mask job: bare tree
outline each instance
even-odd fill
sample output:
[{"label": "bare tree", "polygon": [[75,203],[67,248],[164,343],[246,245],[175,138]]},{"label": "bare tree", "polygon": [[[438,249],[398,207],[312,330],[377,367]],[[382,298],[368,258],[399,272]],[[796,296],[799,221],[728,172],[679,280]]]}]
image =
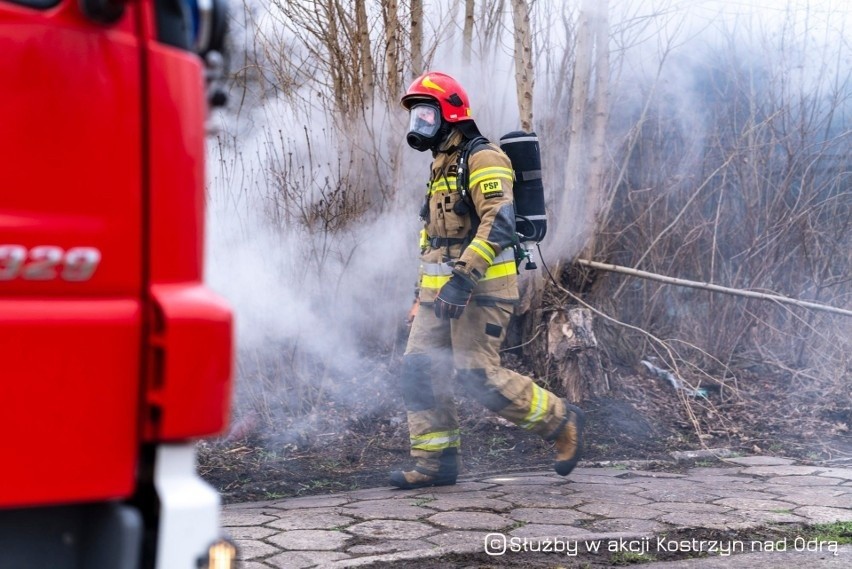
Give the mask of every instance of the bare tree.
[{"label": "bare tree", "polygon": [[401,89],[400,85],[402,64],[401,59],[401,44],[402,32],[399,17],[399,11],[398,0],[382,0],[381,8],[385,32],[385,61],[386,91],[388,100],[394,100],[399,96]]},{"label": "bare tree", "polygon": [[532,59],[532,39],[529,4],[525,0],[512,0],[512,10],[514,29],[514,56],[517,99],[521,125],[522,130],[529,132],[533,131],[533,115],[534,67]]},{"label": "bare tree", "polygon": [[475,0],[465,0],[465,7],[463,33],[463,40],[462,57],[464,66],[466,67],[470,65],[470,61],[472,48],[473,30],[475,7]]},{"label": "bare tree", "polygon": [[355,15],[348,11],[339,0],[320,0],[309,5],[289,0],[274,0],[269,13],[280,22],[281,26],[289,29],[297,39],[299,49],[293,50],[289,63],[301,81],[322,87],[325,95],[331,98],[334,113],[343,116],[359,113],[366,103],[372,104],[374,83],[372,59],[364,0],[357,0]]},{"label": "bare tree", "polygon": [[480,4],[479,17],[477,20],[480,40],[480,47],[479,52],[483,58],[487,57],[496,47],[500,45],[501,33],[503,26],[503,17],[505,4],[505,0],[482,0]]},{"label": "bare tree", "polygon": [[591,126],[591,150],[589,158],[588,180],[586,185],[585,224],[586,228],[596,228],[589,232],[589,237],[583,250],[580,255],[587,258],[594,256],[597,235],[600,229],[597,224],[606,191],[604,186],[606,137],[609,112],[609,75],[610,71],[609,54],[608,0],[599,0],[592,19],[591,34],[595,48],[594,69],[594,113]]},{"label": "bare tree", "polygon": [[355,0],[355,22],[357,33],[357,41],[360,57],[360,85],[362,92],[362,101],[366,107],[372,106],[374,94],[374,71],[369,30],[365,0]]},{"label": "bare tree", "polygon": [[410,33],[409,38],[411,58],[411,68],[412,76],[416,77],[423,73],[424,69],[423,52],[423,5],[422,0],[410,0]]}]

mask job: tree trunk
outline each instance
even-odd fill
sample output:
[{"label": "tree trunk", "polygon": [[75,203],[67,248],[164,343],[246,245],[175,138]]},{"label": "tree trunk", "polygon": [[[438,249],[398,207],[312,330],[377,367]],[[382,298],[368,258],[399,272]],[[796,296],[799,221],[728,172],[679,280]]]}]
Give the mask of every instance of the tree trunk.
[{"label": "tree trunk", "polygon": [[365,0],[355,0],[355,7],[356,27],[358,35],[357,39],[360,59],[360,75],[361,99],[365,108],[373,107],[374,85],[373,65]]},{"label": "tree trunk", "polygon": [[540,311],[541,316],[540,321],[546,328],[544,353],[535,358],[541,368],[535,371],[542,377],[559,377],[569,400],[576,402],[592,399],[605,395],[610,391],[609,381],[603,369],[597,341],[593,328],[593,315],[587,308],[571,308],[558,310]]},{"label": "tree trunk", "polygon": [[521,127],[525,131],[530,133],[533,129],[533,107],[534,69],[532,61],[532,36],[530,26],[530,11],[526,0],[512,0],[514,33],[514,58],[517,98]]},{"label": "tree trunk", "polygon": [[[346,72],[335,64],[340,52],[341,40],[334,4],[322,4],[325,20],[329,23],[325,34],[321,36],[328,55],[328,67],[332,80],[332,87],[335,109],[340,114],[345,114],[350,110],[349,99],[346,94],[348,90],[348,85]],[[343,34],[345,38],[345,28]]]},{"label": "tree trunk", "polygon": [[463,63],[466,69],[470,64],[472,48],[474,17],[475,0],[465,0],[465,9],[463,33]]},{"label": "tree trunk", "polygon": [[398,0],[382,0],[382,12],[385,29],[385,67],[387,98],[393,103],[400,95],[400,39],[402,35],[400,29]]},{"label": "tree trunk", "polygon": [[411,62],[412,78],[417,77],[423,73],[423,34],[422,30],[423,16],[423,7],[422,0],[411,0],[411,5],[410,36],[409,36],[411,56]]},{"label": "tree trunk", "polygon": [[580,256],[591,259],[594,255],[600,215],[605,193],[604,181],[605,165],[605,143],[609,112],[609,32],[607,15],[608,11],[608,0],[599,0],[592,24],[592,33],[595,51],[594,115],[592,125],[588,180],[586,186],[585,227],[589,229],[589,237]]}]

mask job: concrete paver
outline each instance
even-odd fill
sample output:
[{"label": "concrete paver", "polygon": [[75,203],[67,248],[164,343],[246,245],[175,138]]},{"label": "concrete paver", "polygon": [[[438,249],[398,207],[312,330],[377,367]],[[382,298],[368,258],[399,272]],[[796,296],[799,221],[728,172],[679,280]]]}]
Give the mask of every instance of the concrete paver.
[{"label": "concrete paver", "polygon": [[839,508],[818,506],[804,506],[795,509],[793,513],[806,517],[813,523],[828,523],[852,521],[852,510]]},{"label": "concrete paver", "polygon": [[689,511],[668,513],[660,516],[659,520],[671,525],[676,529],[691,529],[706,528],[719,530],[734,529],[743,529],[757,524],[749,524],[746,518],[739,515],[727,513],[720,514],[716,513],[700,513]]},{"label": "concrete paver", "polygon": [[348,532],[359,536],[375,538],[396,539],[415,539],[438,533],[439,529],[424,523],[391,519],[387,520],[374,520],[358,523],[347,528]]},{"label": "concrete paver", "polygon": [[340,509],[318,508],[303,510],[290,510],[277,513],[277,519],[266,523],[267,527],[282,530],[327,529],[350,525],[355,522],[354,518],[350,516],[341,515]]},{"label": "concrete paver", "polygon": [[509,513],[512,519],[524,522],[543,524],[572,525],[581,520],[591,520],[595,517],[581,512],[569,509],[539,508],[518,508]]},{"label": "concrete paver", "polygon": [[410,520],[417,520],[428,516],[435,512],[430,509],[421,507],[417,505],[420,499],[412,497],[406,500],[374,500],[353,504],[340,509],[348,514],[364,520],[385,519]]},{"label": "concrete paver", "polygon": [[[814,524],[852,521],[852,468],[826,467],[798,464],[790,459],[758,456],[727,459],[722,466],[690,468],[678,473],[647,471],[644,464],[632,468],[582,466],[565,479],[547,471],[510,473],[462,480],[454,486],[402,491],[389,488],[377,488],[319,496],[229,505],[223,509],[223,524],[239,546],[243,569],[278,569],[322,567],[356,567],[382,562],[408,566],[417,561],[452,554],[484,554],[486,543],[507,543],[511,540],[568,540],[572,543],[615,543],[611,540],[644,540],[649,543],[676,530],[746,530],[770,524]],[[852,547],[835,545],[832,551],[803,551],[791,542],[785,551],[762,552],[747,548],[728,556],[711,554],[708,558],[649,563],[642,567],[698,569],[783,566],[852,567]],[[523,551],[511,552],[517,567],[523,566]],[[554,563],[565,561],[565,554],[556,553]]]},{"label": "concrete paver", "polygon": [[285,550],[318,551],[327,551],[339,549],[344,546],[347,541],[354,537],[348,533],[323,530],[295,530],[293,531],[284,531],[268,538],[267,541]]},{"label": "concrete paver", "polygon": [[489,530],[502,530],[514,523],[511,519],[505,516],[487,512],[483,512],[462,511],[460,512],[444,512],[436,514],[427,519],[429,522],[445,528],[460,530],[474,530],[478,529]]},{"label": "concrete paver", "polygon": [[424,504],[429,508],[444,511],[450,511],[472,509],[493,511],[496,512],[504,512],[513,508],[513,503],[510,501],[493,498],[461,494],[442,495],[434,498]]},{"label": "concrete paver", "polygon": [[234,539],[235,543],[241,552],[241,557],[246,560],[249,560],[264,557],[268,557],[281,551],[276,546],[256,540],[252,540]]},{"label": "concrete paver", "polygon": [[282,509],[304,510],[314,508],[325,508],[345,505],[353,500],[349,496],[333,495],[326,496],[314,496],[288,499],[283,501],[277,501],[270,504],[271,507]]},{"label": "concrete paver", "polygon": [[591,522],[588,526],[589,529],[602,532],[623,532],[638,535],[647,535],[661,533],[672,528],[666,523],[645,519],[625,518],[621,517],[619,518],[609,518]]}]

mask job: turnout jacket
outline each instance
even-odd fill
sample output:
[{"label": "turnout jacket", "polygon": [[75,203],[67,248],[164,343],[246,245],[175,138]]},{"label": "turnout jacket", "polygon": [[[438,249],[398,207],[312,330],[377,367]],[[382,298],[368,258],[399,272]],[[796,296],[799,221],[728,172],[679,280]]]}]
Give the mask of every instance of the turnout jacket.
[{"label": "turnout jacket", "polygon": [[472,279],[477,284],[473,292],[473,299],[481,304],[497,301],[515,302],[518,298],[517,270],[512,246],[515,241],[515,218],[513,198],[513,172],[510,160],[500,148],[492,143],[483,143],[472,149],[467,165],[468,197],[463,199],[457,184],[457,166],[464,138],[457,130],[442,147],[455,150],[437,152],[431,166],[431,173],[427,188],[426,203],[423,210],[424,228],[421,233],[420,302],[433,303],[439,290],[449,279],[454,270]]}]

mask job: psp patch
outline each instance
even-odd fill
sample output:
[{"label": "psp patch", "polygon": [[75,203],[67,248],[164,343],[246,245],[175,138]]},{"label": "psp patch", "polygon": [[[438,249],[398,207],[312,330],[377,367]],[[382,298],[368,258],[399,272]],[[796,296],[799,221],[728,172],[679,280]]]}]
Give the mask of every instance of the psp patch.
[{"label": "psp patch", "polygon": [[480,183],[481,190],[484,197],[487,198],[501,197],[503,194],[502,188],[502,184],[500,179],[490,179]]}]

